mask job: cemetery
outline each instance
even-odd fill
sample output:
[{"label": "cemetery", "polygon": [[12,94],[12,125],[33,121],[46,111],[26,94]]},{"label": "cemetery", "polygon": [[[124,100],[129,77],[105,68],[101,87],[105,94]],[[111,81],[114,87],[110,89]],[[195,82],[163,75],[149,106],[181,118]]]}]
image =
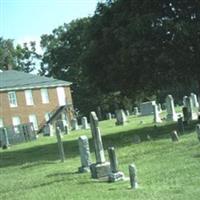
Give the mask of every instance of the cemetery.
[{"label": "cemetery", "polygon": [[111,118],[111,112],[105,120],[99,120],[96,113],[92,111],[89,118],[83,117],[81,120],[82,125],[78,125],[77,120],[73,119],[74,123],[72,128],[67,126],[68,131],[59,127],[60,121],[57,125],[54,134],[48,136],[41,134],[33,140],[16,143],[11,143],[3,130],[1,141],[9,147],[0,149],[0,189],[1,199],[95,199],[135,199],[142,200],[146,199],[150,200],[159,199],[190,199],[194,200],[199,198],[200,193],[199,186],[200,179],[199,174],[200,154],[199,150],[200,144],[200,125],[198,119],[191,117],[198,114],[195,110],[195,105],[190,98],[180,107],[175,107],[172,95],[168,95],[166,99],[167,106],[165,111],[159,112],[157,104],[153,103],[150,109],[152,113],[147,115],[142,114],[138,109],[134,108],[134,112],[130,114],[122,110],[117,110],[115,114],[116,118]]},{"label": "cemetery", "polygon": [[175,1],[121,0],[31,1],[18,0],[14,1],[2,0],[0,4],[2,15],[0,19],[1,28],[0,41],[0,200],[138,200],[200,200],[200,67],[200,47],[199,43],[200,35],[200,1],[180,0]]}]

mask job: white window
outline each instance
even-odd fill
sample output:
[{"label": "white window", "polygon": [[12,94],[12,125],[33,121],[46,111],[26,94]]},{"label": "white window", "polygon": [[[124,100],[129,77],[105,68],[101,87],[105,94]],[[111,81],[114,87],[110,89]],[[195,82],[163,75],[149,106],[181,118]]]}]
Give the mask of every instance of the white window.
[{"label": "white window", "polygon": [[20,118],[18,116],[14,116],[13,118],[12,116],[12,122],[13,126],[16,126],[20,124],[21,122],[20,123]]},{"label": "white window", "polygon": [[38,124],[37,120],[36,115],[32,114],[33,115],[29,115],[29,122],[33,123],[33,126],[35,130],[38,130]]},{"label": "white window", "polygon": [[34,104],[33,101],[32,91],[30,90],[25,90],[25,94],[26,104],[29,105],[33,105]]},{"label": "white window", "polygon": [[49,99],[48,90],[45,88],[41,89],[41,91],[42,103],[45,104],[49,103]]},{"label": "white window", "polygon": [[4,127],[3,120],[4,119],[0,117],[0,128]]},{"label": "white window", "polygon": [[10,107],[17,107],[17,102],[16,93],[12,91],[13,92],[8,92],[8,98]]},{"label": "white window", "polygon": [[58,101],[60,106],[66,105],[66,102],[65,91],[63,87],[57,87],[57,91]]}]

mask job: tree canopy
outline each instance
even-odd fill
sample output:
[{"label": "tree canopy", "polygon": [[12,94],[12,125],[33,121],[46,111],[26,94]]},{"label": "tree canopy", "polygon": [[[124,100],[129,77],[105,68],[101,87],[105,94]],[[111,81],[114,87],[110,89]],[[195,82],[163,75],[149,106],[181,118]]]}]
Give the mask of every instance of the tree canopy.
[{"label": "tree canopy", "polygon": [[83,110],[87,110],[92,106],[106,104],[113,101],[118,102],[128,98],[134,101],[143,100],[146,98],[154,98],[153,94],[160,96],[163,91],[167,92],[171,89],[171,92],[193,87],[195,89],[199,87],[200,79],[199,80],[200,48],[200,2],[196,0],[154,0],[150,1],[146,0],[108,0],[104,3],[98,3],[94,16],[87,18],[75,20],[56,29],[49,35],[43,35],[41,44],[45,50],[41,72],[62,79],[72,81],[74,84],[73,88],[74,92],[75,104]]},{"label": "tree canopy", "polygon": [[35,48],[36,43],[34,42],[30,42],[30,44],[24,43],[24,45],[23,46],[19,45],[19,44],[15,46],[14,44],[14,40],[8,39],[3,39],[1,36],[0,38],[0,69],[6,70],[13,69],[22,71],[26,72],[30,72],[34,70],[35,68],[36,62],[40,57],[41,56],[36,53],[36,46]]}]

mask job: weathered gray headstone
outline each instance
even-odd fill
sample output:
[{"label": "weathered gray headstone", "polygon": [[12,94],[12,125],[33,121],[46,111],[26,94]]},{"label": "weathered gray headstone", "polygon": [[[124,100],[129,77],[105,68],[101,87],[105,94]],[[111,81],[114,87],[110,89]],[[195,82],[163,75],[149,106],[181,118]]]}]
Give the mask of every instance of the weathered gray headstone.
[{"label": "weathered gray headstone", "polygon": [[60,131],[63,132],[65,131],[65,127],[67,123],[67,121],[62,119],[60,119],[56,121],[56,127],[59,127]]},{"label": "weathered gray headstone", "polygon": [[127,122],[127,118],[123,110],[124,109],[120,109],[115,111],[116,117],[116,125],[123,125]]},{"label": "weathered gray headstone", "polygon": [[59,128],[60,127],[56,127],[56,134],[58,146],[60,158],[62,163],[63,161],[64,163],[65,157],[65,156],[63,144],[61,138],[61,132]]},{"label": "weathered gray headstone", "polygon": [[197,137],[200,142],[200,124],[197,124],[196,127]]},{"label": "weathered gray headstone", "polygon": [[134,189],[138,188],[137,177],[137,170],[135,165],[134,164],[130,164],[132,165],[129,165],[129,169],[130,183],[132,189]]},{"label": "weathered gray headstone", "polygon": [[162,107],[160,103],[158,105],[158,110],[160,114],[162,111]]},{"label": "weathered gray headstone", "polygon": [[156,104],[154,106],[153,104],[153,109],[154,119],[154,123],[161,123],[162,121],[159,114],[158,107]]},{"label": "weathered gray headstone", "polygon": [[71,126],[72,130],[78,130],[79,128],[78,123],[76,118],[75,118],[71,120]]},{"label": "weathered gray headstone", "polygon": [[130,116],[130,114],[129,110],[125,110],[125,112],[126,116]]},{"label": "weathered gray headstone", "polygon": [[69,135],[68,134],[70,133],[69,126],[67,123],[64,128],[65,128],[65,134]]},{"label": "weathered gray headstone", "polygon": [[191,93],[191,96],[190,94],[192,101],[193,107],[198,108],[199,108],[199,104],[197,99],[197,95],[193,93]]},{"label": "weathered gray headstone", "polygon": [[139,112],[138,107],[134,107],[133,112],[134,115],[139,115]]},{"label": "weathered gray headstone", "polygon": [[90,153],[89,144],[87,136],[80,136],[78,140],[79,148],[80,155],[81,161],[81,167],[78,168],[78,171],[82,173],[85,172],[89,172],[90,170],[91,161],[90,157]]},{"label": "weathered gray headstone", "polygon": [[112,114],[111,113],[107,113],[106,115],[106,119],[109,120],[113,119],[112,118]]},{"label": "weathered gray headstone", "polygon": [[188,110],[188,114],[189,120],[193,120],[197,119],[197,115],[194,111],[194,109],[192,99],[191,97],[187,97],[186,100],[185,104],[186,102],[186,106]]},{"label": "weathered gray headstone", "polygon": [[177,121],[177,116],[174,105],[174,100],[172,96],[173,95],[169,95],[166,97],[166,101],[167,115],[167,120],[170,121]]},{"label": "weathered gray headstone", "polygon": [[99,121],[103,120],[102,114],[102,110],[100,106],[98,106],[97,109],[97,114]]},{"label": "weathered gray headstone", "polygon": [[87,120],[87,117],[82,117],[81,121],[82,125],[83,130],[84,129],[88,129],[89,128]]},{"label": "weathered gray headstone", "polygon": [[95,151],[96,163],[90,165],[90,167],[92,178],[99,178],[108,176],[108,175],[110,171],[110,163],[106,161],[104,153],[103,145],[100,131],[98,119],[95,112],[91,112],[90,115],[90,126],[92,134],[92,136],[94,143]]},{"label": "weathered gray headstone", "polygon": [[43,136],[53,136],[53,125],[49,124],[46,124],[43,129]]},{"label": "weathered gray headstone", "polygon": [[2,128],[2,149],[6,149],[9,148],[9,144],[10,146],[8,138],[7,129],[6,128]]},{"label": "weathered gray headstone", "polygon": [[175,142],[179,141],[179,136],[178,138],[177,130],[176,132],[175,130],[171,132],[170,135],[173,142]]},{"label": "weathered gray headstone", "polygon": [[186,99],[189,97],[185,96],[183,98],[183,106],[186,107]]},{"label": "weathered gray headstone", "polygon": [[150,101],[148,102],[144,102],[140,104],[140,111],[141,115],[152,115],[153,113],[153,105],[157,104],[154,102],[156,101]]},{"label": "weathered gray headstone", "polygon": [[117,158],[116,156],[114,147],[109,147],[108,150],[108,152],[110,163],[111,172],[109,173],[108,180],[109,182],[113,182],[117,181],[125,179],[124,178],[124,173],[119,171],[118,168],[118,163]]}]

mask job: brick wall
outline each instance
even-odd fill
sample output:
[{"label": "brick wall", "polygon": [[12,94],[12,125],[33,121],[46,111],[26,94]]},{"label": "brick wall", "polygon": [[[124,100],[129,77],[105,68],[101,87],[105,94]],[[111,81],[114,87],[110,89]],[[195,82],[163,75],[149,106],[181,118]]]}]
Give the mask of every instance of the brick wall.
[{"label": "brick wall", "polygon": [[[48,88],[49,102],[48,104],[43,104],[42,101],[41,93],[40,89],[32,89],[32,93],[34,104],[35,105],[26,105],[25,94],[24,90],[20,90],[16,91],[17,101],[18,106],[16,107],[10,107],[8,99],[8,92],[0,92],[0,118],[4,118],[3,119],[4,126],[11,125],[12,125],[12,117],[15,116],[21,117],[20,118],[21,123],[26,123],[30,122],[28,116],[32,114],[36,115],[38,123],[38,125],[42,122],[43,122],[45,118],[44,117],[46,112],[52,112],[55,108],[59,106],[56,88]],[[72,103],[72,100],[70,88],[71,87],[65,87],[65,92],[67,103]],[[71,119],[73,115],[73,114],[70,110],[67,116]]]}]

